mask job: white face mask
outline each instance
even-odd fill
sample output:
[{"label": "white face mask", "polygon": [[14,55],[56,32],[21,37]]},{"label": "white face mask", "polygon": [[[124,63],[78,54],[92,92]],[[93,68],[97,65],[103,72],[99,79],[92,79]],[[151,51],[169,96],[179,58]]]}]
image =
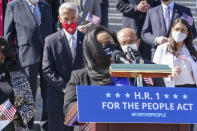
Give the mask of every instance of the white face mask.
[{"label": "white face mask", "polygon": [[31,3],[36,4],[40,1],[38,0],[29,0]]},{"label": "white face mask", "polygon": [[187,36],[186,34],[181,32],[173,31],[172,34],[173,39],[177,42],[181,42],[185,40]]},{"label": "white face mask", "polygon": [[137,51],[138,50],[137,43],[132,43],[128,45],[125,45],[121,46],[122,50],[125,52],[129,51],[127,50],[129,46],[130,47],[132,48],[132,49]]}]

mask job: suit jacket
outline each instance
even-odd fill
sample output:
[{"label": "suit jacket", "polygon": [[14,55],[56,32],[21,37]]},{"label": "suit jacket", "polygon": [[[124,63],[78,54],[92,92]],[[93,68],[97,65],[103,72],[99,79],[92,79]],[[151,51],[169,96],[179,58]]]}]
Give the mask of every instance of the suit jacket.
[{"label": "suit jacket", "polygon": [[[153,48],[156,45],[155,40],[156,37],[161,36],[169,37],[170,31],[170,30],[167,32],[163,15],[163,9],[161,4],[160,6],[158,6],[149,10],[146,17],[144,25],[142,31],[141,36],[143,41],[144,41],[148,44]],[[176,18],[178,18],[182,17],[184,13],[192,17],[191,10],[188,8],[184,6],[179,5],[175,3],[174,5],[172,18],[171,19],[171,27]],[[191,27],[194,38],[195,38],[197,34],[194,22],[193,23],[192,27]]]},{"label": "suit jacket", "polygon": [[[118,2],[116,6],[117,10],[123,13],[123,25],[124,27],[128,27],[127,25],[134,24],[129,27],[134,27],[136,26],[137,28],[138,33],[140,34],[141,32],[142,26],[143,26],[146,15],[146,13],[142,13],[138,11],[136,11],[136,9],[137,5],[143,0],[118,0]],[[160,4],[160,0],[147,0],[147,3],[149,3],[151,7],[154,7]],[[132,20],[128,20],[129,17]],[[130,23],[129,22],[133,21],[134,22]],[[124,19],[128,19],[125,21],[124,20]]]},{"label": "suit jacket", "polygon": [[77,42],[76,55],[73,63],[69,45],[64,31],[63,29],[47,37],[45,41],[46,42],[45,44],[43,56],[43,60],[42,67],[44,76],[46,79],[48,83],[47,100],[47,111],[50,112],[62,112],[63,108],[64,95],[63,91],[66,87],[66,85],[70,78],[71,74],[72,71],[83,67],[83,63],[82,46],[84,36],[85,35],[80,32],[78,32],[77,37]]},{"label": "suit jacket", "polygon": [[[169,67],[173,68],[174,66],[174,58],[175,56],[169,52],[168,51],[168,44],[170,43],[166,43],[161,45],[160,45],[157,47],[153,61],[154,62],[158,64],[164,64],[169,65]],[[189,59],[190,63],[191,63],[193,75],[195,80],[196,86],[197,84],[197,61],[194,61],[188,50],[186,46],[184,44],[183,49],[187,50],[186,51],[186,54]],[[171,77],[167,77],[169,78],[164,78],[165,83],[167,87],[175,87],[175,83],[174,79],[171,79]],[[196,49],[197,51],[197,46]]]},{"label": "suit jacket", "polygon": [[5,11],[8,1],[9,0],[0,0],[0,36],[3,36],[3,20],[5,15]]},{"label": "suit jacket", "polygon": [[18,51],[19,58],[20,62],[23,67],[26,66],[30,65],[35,64],[41,61],[42,56],[42,52],[44,45],[44,41],[45,37],[52,33],[52,18],[51,9],[49,5],[45,2],[40,1],[38,4],[40,9],[41,17],[41,24],[39,25],[37,24],[33,15],[26,1],[27,0],[15,0],[8,3],[7,6],[4,25],[4,34],[5,38],[10,42],[8,43],[14,45],[14,40],[16,37],[16,40]]},{"label": "suit jacket", "polygon": [[99,82],[95,80],[90,78],[88,75],[87,71],[84,67],[83,69],[73,71],[70,79],[67,85],[65,90],[64,91],[64,102],[63,111],[66,117],[67,112],[70,110],[73,105],[77,100],[76,85],[100,85],[97,83]]},{"label": "suit jacket", "polygon": [[86,24],[85,21],[86,18],[89,12],[89,11],[95,15],[101,17],[101,10],[99,0],[64,0],[64,2],[71,1],[75,1],[76,5],[77,3],[79,14],[78,25],[82,25]]}]

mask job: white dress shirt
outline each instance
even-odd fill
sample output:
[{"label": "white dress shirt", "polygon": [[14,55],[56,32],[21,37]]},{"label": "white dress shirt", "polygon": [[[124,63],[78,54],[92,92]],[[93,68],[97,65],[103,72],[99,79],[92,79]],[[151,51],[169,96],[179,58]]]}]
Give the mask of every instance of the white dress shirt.
[{"label": "white dress shirt", "polygon": [[78,30],[75,31],[74,34],[72,34],[68,33],[64,28],[64,31],[68,41],[69,47],[71,47],[71,39],[73,36],[74,40],[73,41],[75,50],[76,52],[77,42],[77,36]]}]

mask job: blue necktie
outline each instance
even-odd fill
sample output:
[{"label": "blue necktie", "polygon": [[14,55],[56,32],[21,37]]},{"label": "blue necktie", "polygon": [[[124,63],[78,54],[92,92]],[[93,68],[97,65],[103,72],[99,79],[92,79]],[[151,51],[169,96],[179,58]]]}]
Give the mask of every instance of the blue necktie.
[{"label": "blue necktie", "polygon": [[36,10],[36,5],[34,6],[32,6],[32,11],[35,19],[38,25],[42,24],[41,23],[40,17],[39,16]]},{"label": "blue necktie", "polygon": [[165,13],[165,22],[167,31],[169,31],[170,25],[170,7],[168,5]]}]

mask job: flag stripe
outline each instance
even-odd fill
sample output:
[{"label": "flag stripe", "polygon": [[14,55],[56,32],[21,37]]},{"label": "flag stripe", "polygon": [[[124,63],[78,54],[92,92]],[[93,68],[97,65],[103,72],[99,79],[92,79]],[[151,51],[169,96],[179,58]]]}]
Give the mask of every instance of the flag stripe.
[{"label": "flag stripe", "polygon": [[99,24],[100,18],[100,17],[95,15],[90,12],[89,12],[86,18],[86,22],[87,21],[94,24]]},{"label": "flag stripe", "polygon": [[10,120],[12,120],[12,116],[10,115],[8,111],[7,112],[5,108],[3,108],[4,110],[3,114]]},{"label": "flag stripe", "polygon": [[0,106],[1,110],[6,117],[10,120],[11,120],[11,117],[7,114],[6,109],[5,110],[3,106]]},{"label": "flag stripe", "polygon": [[153,82],[151,78],[144,78],[145,83],[149,85],[152,85],[153,87]]},{"label": "flag stripe", "polygon": [[7,100],[2,104],[0,105],[0,109],[3,114],[4,114],[7,119],[12,120],[13,120],[14,116],[16,112],[16,108],[13,106],[9,100]]},{"label": "flag stripe", "polygon": [[15,112],[14,113],[14,108],[12,108],[9,110],[12,116],[14,116]]}]

